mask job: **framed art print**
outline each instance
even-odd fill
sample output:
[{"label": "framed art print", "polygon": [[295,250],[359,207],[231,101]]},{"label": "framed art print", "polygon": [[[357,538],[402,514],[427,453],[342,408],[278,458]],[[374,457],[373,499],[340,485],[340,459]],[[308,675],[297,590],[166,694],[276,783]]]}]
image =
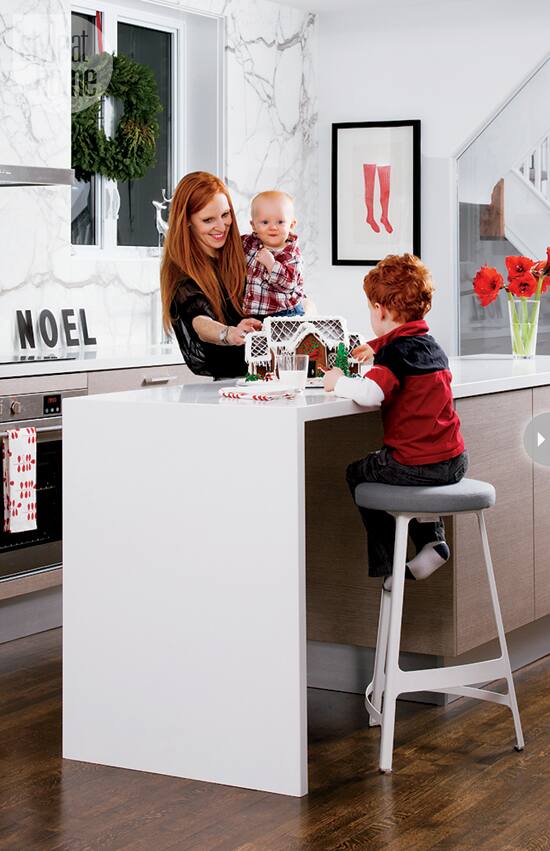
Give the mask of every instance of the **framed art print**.
[{"label": "framed art print", "polygon": [[409,253],[420,256],[420,120],[341,123],[332,125],[332,265],[374,265],[387,255]]}]

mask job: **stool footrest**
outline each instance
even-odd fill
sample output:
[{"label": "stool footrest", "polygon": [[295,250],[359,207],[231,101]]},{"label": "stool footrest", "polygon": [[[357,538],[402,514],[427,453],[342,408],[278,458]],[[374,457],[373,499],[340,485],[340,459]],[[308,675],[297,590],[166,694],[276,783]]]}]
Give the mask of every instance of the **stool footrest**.
[{"label": "stool footrest", "polygon": [[372,693],[374,685],[374,681],[372,681],[367,687],[365,694],[365,707],[369,715],[370,726],[380,726],[382,721],[382,715],[380,711],[375,708],[374,704],[370,701],[370,696]]},{"label": "stool footrest", "polygon": [[505,705],[510,707],[511,705],[509,694],[504,694],[484,689],[465,686],[463,687],[448,687],[444,689],[431,689],[432,692],[457,695],[492,702],[499,704]]},{"label": "stool footrest", "polygon": [[500,658],[462,665],[447,667],[408,671],[398,670],[397,675],[396,694],[417,691],[445,691],[449,688],[459,688],[464,686],[487,682],[507,676],[507,670],[504,658]]}]

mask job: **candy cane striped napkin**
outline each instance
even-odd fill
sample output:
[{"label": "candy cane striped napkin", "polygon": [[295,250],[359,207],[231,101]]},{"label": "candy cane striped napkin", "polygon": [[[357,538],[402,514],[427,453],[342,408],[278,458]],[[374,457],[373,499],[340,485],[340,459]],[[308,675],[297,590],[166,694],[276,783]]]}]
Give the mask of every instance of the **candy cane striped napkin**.
[{"label": "candy cane striped napkin", "polygon": [[238,386],[226,387],[219,389],[219,395],[223,398],[238,400],[259,401],[270,401],[278,399],[291,399],[295,398],[295,393],[292,389],[275,387],[273,382],[250,382],[249,386]]},{"label": "candy cane striped napkin", "polygon": [[37,528],[36,512],[36,430],[33,426],[19,429],[12,429],[8,431],[8,435],[2,442],[3,482],[4,510],[4,531],[14,533],[29,531]]}]

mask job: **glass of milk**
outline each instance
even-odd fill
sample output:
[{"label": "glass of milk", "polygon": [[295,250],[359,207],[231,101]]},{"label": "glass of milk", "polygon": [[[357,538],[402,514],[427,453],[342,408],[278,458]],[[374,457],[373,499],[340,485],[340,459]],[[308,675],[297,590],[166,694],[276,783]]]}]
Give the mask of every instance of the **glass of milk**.
[{"label": "glass of milk", "polygon": [[303,390],[306,385],[308,371],[309,359],[309,355],[298,355],[290,353],[283,353],[276,356],[276,365],[278,377],[282,386],[295,390]]}]

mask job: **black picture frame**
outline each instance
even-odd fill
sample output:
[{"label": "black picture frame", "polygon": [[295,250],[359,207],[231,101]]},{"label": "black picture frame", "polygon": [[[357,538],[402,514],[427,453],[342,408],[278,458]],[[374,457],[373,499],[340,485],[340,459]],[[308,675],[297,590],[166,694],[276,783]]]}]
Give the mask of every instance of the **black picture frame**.
[{"label": "black picture frame", "polygon": [[[410,253],[421,256],[421,120],[332,123],[332,265],[366,266],[375,265],[388,254]],[[360,165],[364,174],[361,182]],[[395,227],[390,223],[393,215]]]}]

